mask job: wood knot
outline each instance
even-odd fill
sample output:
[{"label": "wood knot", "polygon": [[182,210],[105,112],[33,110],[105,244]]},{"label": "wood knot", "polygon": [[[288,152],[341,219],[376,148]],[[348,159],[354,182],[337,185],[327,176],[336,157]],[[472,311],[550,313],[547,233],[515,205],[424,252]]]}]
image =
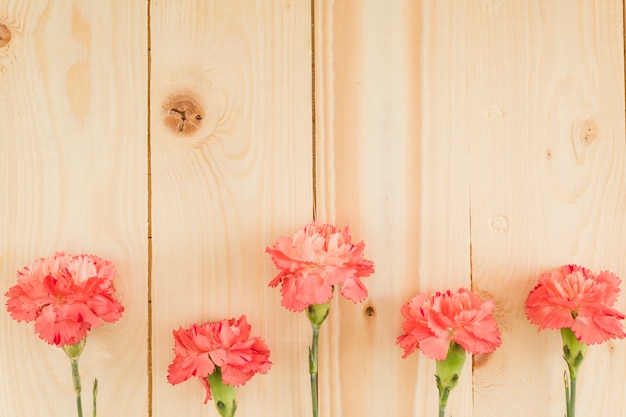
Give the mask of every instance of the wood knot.
[{"label": "wood knot", "polygon": [[164,122],[167,127],[177,134],[186,135],[190,135],[194,133],[199,129],[204,118],[204,111],[196,98],[189,93],[179,93],[169,97],[165,104],[162,106],[164,117]]},{"label": "wood knot", "polygon": [[373,318],[376,314],[376,309],[371,304],[366,306],[365,306],[363,311],[365,316],[371,318]]},{"label": "wood knot", "polygon": [[510,225],[509,218],[504,215],[496,215],[491,218],[490,223],[490,228],[496,232],[501,233],[507,233],[509,229]]},{"label": "wood knot", "polygon": [[594,120],[588,119],[583,122],[580,128],[579,139],[583,144],[588,144],[596,140],[598,136],[598,129],[599,131],[598,125]]},{"label": "wood knot", "polygon": [[0,23],[0,48],[5,46],[8,45],[11,40],[12,36],[12,35],[8,27],[4,24]]}]

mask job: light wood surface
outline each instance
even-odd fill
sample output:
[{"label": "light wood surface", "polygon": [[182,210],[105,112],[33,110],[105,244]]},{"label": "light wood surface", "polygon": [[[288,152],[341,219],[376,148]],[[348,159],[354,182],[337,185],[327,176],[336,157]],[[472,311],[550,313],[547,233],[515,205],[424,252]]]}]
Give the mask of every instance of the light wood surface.
[{"label": "light wood surface", "polygon": [[[435,363],[418,351],[405,360],[394,341],[401,332],[400,306],[416,293],[470,287],[483,296],[493,296],[504,343],[495,353],[467,360],[458,386],[452,392],[446,414],[457,417],[563,416],[563,371],[558,331],[539,332],[524,317],[523,304],[539,273],[570,262],[613,271],[626,281],[626,155],[624,63],[624,9],[622,0],[420,0],[308,0],[130,0],[92,1],[0,0],[0,281],[3,294],[15,282],[17,269],[56,250],[92,252],[113,261],[119,270],[118,290],[126,311],[121,321],[92,332],[80,364],[86,388],[98,376],[100,416],[167,417],[218,416],[213,403],[203,404],[204,392],[198,380],[172,386],[165,379],[173,354],[172,329],[246,314],[254,334],[268,341],[273,366],[267,375],[258,375],[238,390],[240,416],[310,416],[307,351],[311,336],[307,318],[281,307],[279,290],[266,286],[276,271],[264,248],[316,218],[341,226],[348,225],[355,240],[366,242],[365,256],[375,262],[376,273],[364,280],[370,292],[367,301],[356,305],[337,296],[320,333],[320,413],[321,417],[436,416]],[[31,326],[17,322],[0,313],[0,417],[75,415],[68,360],[61,351],[38,340]],[[616,417],[626,409],[623,376],[626,371],[626,340],[591,347],[579,380],[578,415]],[[617,307],[626,312],[626,294],[621,295]],[[91,409],[85,388],[86,415]]]},{"label": "light wood surface", "polygon": [[[547,330],[540,333],[527,321],[523,311],[525,299],[536,283],[538,274],[568,263],[575,263],[597,270],[607,268],[626,280],[626,144],[624,125],[624,82],[622,20],[622,3],[615,1],[556,2],[493,2],[490,8],[475,4],[468,9],[468,74],[467,86],[471,167],[472,261],[474,288],[495,297],[504,340],[503,347],[490,357],[477,360],[475,372],[475,416],[563,415],[564,411],[563,374],[566,368],[561,356],[560,332]],[[590,348],[578,380],[578,415],[619,415],[625,411],[623,376],[626,364],[624,341],[612,341]],[[621,311],[626,305],[626,293],[617,300]],[[528,397],[525,408],[511,406],[522,402]]]},{"label": "light wood surface", "polygon": [[[192,380],[173,387],[166,382],[167,367],[173,358],[172,330],[193,324],[247,315],[253,334],[263,337],[269,344],[273,366],[268,375],[258,375],[238,390],[239,404],[238,415],[305,415],[310,410],[307,352],[310,327],[305,316],[289,312],[280,305],[280,291],[266,286],[277,272],[264,249],[282,235],[290,235],[312,218],[311,51],[310,7],[304,3],[233,1],[186,2],[185,8],[177,1],[154,1],[151,8],[152,58],[151,69],[152,214],[153,416],[218,416],[213,403],[203,404],[204,393],[199,381]],[[186,96],[196,100],[194,111],[202,115],[197,127],[186,125],[181,133],[166,122],[173,108],[180,110],[187,100]]]},{"label": "light wood surface", "polygon": [[[84,389],[83,400],[85,415],[91,415],[91,383],[96,376],[99,381],[99,416],[148,416],[147,346],[147,119],[147,14],[144,2],[0,1],[0,23],[5,27],[4,46],[0,46],[0,243],[0,281],[3,295],[16,281],[16,271],[40,257],[49,256],[59,250],[71,253],[92,253],[112,261],[118,269],[117,293],[126,310],[120,321],[92,331],[79,363]],[[4,310],[0,316],[0,417],[76,415],[69,360],[61,350],[38,339],[31,324],[17,323]]]},{"label": "light wood surface", "polygon": [[[427,2],[421,7],[411,1],[386,3],[353,1],[320,2],[316,3],[317,110],[319,215],[340,225],[349,224],[356,240],[366,240],[366,254],[376,262],[376,274],[365,280],[371,295],[363,305],[356,305],[344,300],[334,303],[325,353],[328,365],[325,389],[326,401],[325,416],[430,415],[437,412],[437,393],[434,376],[434,362],[417,353],[406,359],[401,359],[403,351],[394,343],[401,330],[400,306],[419,291],[429,292],[470,285],[469,246],[468,154],[462,103],[454,100],[464,88],[464,9],[449,2]],[[461,381],[451,397],[448,412],[456,416],[471,416],[471,365],[469,361]]]}]

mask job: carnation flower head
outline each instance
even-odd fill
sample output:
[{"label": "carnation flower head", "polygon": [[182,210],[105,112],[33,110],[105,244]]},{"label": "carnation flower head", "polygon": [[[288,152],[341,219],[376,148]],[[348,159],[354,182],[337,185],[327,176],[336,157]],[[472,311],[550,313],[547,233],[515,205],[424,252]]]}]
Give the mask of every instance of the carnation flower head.
[{"label": "carnation flower head", "polygon": [[115,322],[120,318],[124,309],[120,302],[113,297],[115,291],[111,283],[117,271],[112,263],[93,255],[82,255],[74,256],[59,252],[50,257],[38,259],[18,272],[18,283],[4,294],[8,299],[6,305],[11,317],[18,321],[34,321],[36,334],[47,343],[59,346],[75,345],[86,337],[91,328],[97,328],[104,322]]},{"label": "carnation flower head", "polygon": [[188,328],[183,328],[173,331],[175,356],[168,368],[167,380],[173,385],[185,381],[194,376],[199,378],[206,390],[205,403],[212,398],[211,389],[207,380],[208,376],[220,371],[224,385],[235,386],[241,386],[257,373],[266,374],[272,365],[269,359],[269,350],[265,342],[260,337],[250,337],[251,326],[247,323],[246,316],[242,315],[239,319],[227,319],[215,322],[208,322],[202,325],[194,324]]},{"label": "carnation flower head", "polygon": [[526,315],[531,322],[539,326],[539,331],[547,328],[556,329],[569,328],[580,342],[587,344],[597,344],[612,338],[625,338],[625,334],[620,320],[625,318],[624,314],[612,307],[619,296],[621,280],[613,273],[606,271],[594,273],[586,268],[576,265],[565,265],[557,269],[540,275],[539,282],[529,295],[526,301],[525,307]]},{"label": "carnation flower head", "polygon": [[398,337],[396,343],[405,350],[404,359],[417,348],[421,349],[423,353],[432,359],[442,362],[446,357],[452,341],[458,344],[466,351],[475,354],[489,353],[501,345],[501,335],[492,313],[494,304],[492,298],[482,301],[472,291],[462,288],[455,293],[450,291],[438,292],[430,296],[420,293],[416,295],[407,303],[400,308],[405,320],[401,326],[405,333]]},{"label": "carnation flower head", "polygon": [[292,237],[280,237],[272,248],[266,248],[266,252],[270,255],[276,266],[280,271],[268,285],[274,288],[281,283],[282,305],[292,311],[302,311],[310,305],[327,303],[333,296],[334,286],[339,285],[341,295],[354,302],[362,302],[367,296],[367,290],[361,279],[370,275],[374,272],[373,262],[363,258],[365,243],[352,244],[348,227],[342,229],[315,220],[300,230]]}]

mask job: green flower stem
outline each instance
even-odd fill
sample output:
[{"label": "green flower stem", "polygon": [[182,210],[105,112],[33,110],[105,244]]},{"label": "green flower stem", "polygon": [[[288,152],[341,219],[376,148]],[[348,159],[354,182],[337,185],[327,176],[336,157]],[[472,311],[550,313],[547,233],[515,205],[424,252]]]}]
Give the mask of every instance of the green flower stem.
[{"label": "green flower stem", "polygon": [[62,348],[70,360],[72,372],[73,385],[76,396],[76,401],[78,417],[83,417],[83,413],[81,395],[81,389],[82,391],[80,376],[78,366],[78,360],[84,348],[86,342],[86,338],[84,338],[76,344],[72,345],[63,346]]},{"label": "green flower stem", "polygon": [[568,365],[569,381],[567,380],[567,376],[564,376],[565,391],[566,399],[566,417],[575,417],[576,387],[577,378],[580,366],[584,359],[587,349],[587,345],[579,341],[574,334],[569,328],[562,328],[561,333],[563,344],[563,357]]},{"label": "green flower stem", "polygon": [[312,341],[309,351],[309,368],[311,389],[312,407],[312,413],[313,417],[319,417],[318,380],[318,350],[319,330],[321,325],[329,314],[329,303],[324,304],[311,305],[306,309],[307,317],[311,323],[313,332]]},{"label": "green flower stem", "polygon": [[564,378],[566,401],[566,417],[575,417],[575,412],[576,390],[576,378],[570,378],[569,382],[566,375],[564,375]]},{"label": "green flower stem", "polygon": [[96,379],[94,379],[93,387],[92,391],[93,405],[93,417],[96,417],[96,410],[97,410],[96,406],[96,402],[98,387],[98,380]]},{"label": "green flower stem", "polygon": [[446,358],[436,362],[436,381],[439,394],[439,417],[444,417],[446,407],[450,392],[457,384],[466,358],[466,353],[463,347],[454,342],[451,342]]},{"label": "green flower stem", "polygon": [[318,417],[319,413],[318,386],[318,346],[319,330],[319,326],[312,325],[313,329],[312,344],[309,350],[309,361],[310,383],[311,387],[312,409],[312,413],[313,417]]},{"label": "green flower stem", "polygon": [[223,383],[221,371],[220,367],[216,367],[215,371],[211,374],[207,378],[216,408],[221,417],[234,417],[237,409],[237,401],[234,387]]},{"label": "green flower stem", "polygon": [[82,403],[81,396],[81,383],[79,371],[78,366],[78,359],[71,359],[71,364],[73,383],[74,389],[76,396],[76,402],[78,417],[83,417]]},{"label": "green flower stem", "polygon": [[574,377],[570,382],[570,408],[569,412],[568,417],[575,417],[575,413],[576,393],[576,380]]}]

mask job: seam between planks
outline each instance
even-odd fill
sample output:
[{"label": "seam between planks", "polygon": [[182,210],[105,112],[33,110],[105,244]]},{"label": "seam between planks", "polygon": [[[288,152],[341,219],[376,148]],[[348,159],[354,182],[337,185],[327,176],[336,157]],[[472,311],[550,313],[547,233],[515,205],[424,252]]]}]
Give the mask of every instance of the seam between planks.
[{"label": "seam between planks", "polygon": [[147,130],[147,192],[147,231],[148,237],[147,248],[148,252],[147,257],[147,340],[147,367],[148,381],[147,385],[148,405],[148,416],[152,417],[153,413],[153,394],[152,351],[152,249],[152,188],[151,165],[151,17],[150,13],[151,5],[151,0],[147,0],[146,5],[146,17],[147,43],[146,47],[147,59]]},{"label": "seam between planks", "polygon": [[316,61],[315,57],[316,53],[315,35],[315,0],[310,0],[311,12],[310,11],[311,18],[311,80],[311,101],[312,125],[311,130],[312,140],[311,144],[312,162],[312,214],[313,220],[317,220],[317,166],[316,119]]}]

